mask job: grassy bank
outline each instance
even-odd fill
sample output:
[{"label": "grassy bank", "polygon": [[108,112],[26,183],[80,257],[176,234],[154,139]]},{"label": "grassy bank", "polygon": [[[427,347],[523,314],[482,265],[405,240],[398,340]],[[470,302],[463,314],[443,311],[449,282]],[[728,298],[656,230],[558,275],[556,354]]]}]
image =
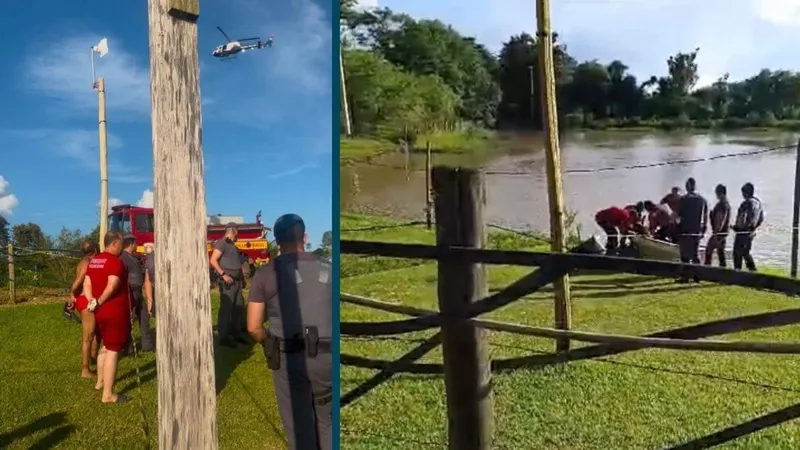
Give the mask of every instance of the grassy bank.
[{"label": "grassy bank", "polygon": [[[494,375],[495,449],[630,449],[667,448],[800,402],[800,360],[796,357],[657,350],[640,350],[606,358]],[[636,335],[724,318],[796,307],[796,301],[781,295],[704,283],[697,285],[676,285],[672,280],[618,274],[572,277],[573,328],[583,330]],[[427,446],[443,448],[447,433],[444,385],[441,376],[399,375],[342,410],[342,449],[383,449]],[[342,291],[436,310],[436,264],[421,261],[393,260],[342,255]],[[397,358],[433,332],[428,331],[390,338],[368,339],[342,338],[342,353],[385,359]],[[488,316],[508,322],[544,326],[553,325],[552,295],[549,287]],[[719,448],[758,449],[792,449],[800,446],[800,423],[794,421],[761,431]],[[491,358],[496,359],[553,351],[553,341],[494,332],[490,336]],[[422,227],[373,229],[341,234],[342,238],[424,243],[433,243],[433,235]],[[800,326],[789,326],[719,337],[725,339],[800,341]],[[398,315],[342,304],[342,321],[384,320],[401,319]],[[487,271],[491,291],[501,289],[527,272],[526,268],[492,267]],[[543,249],[537,239],[521,239],[504,233],[490,235],[492,248]],[[352,215],[342,215],[342,230],[392,225],[392,220]],[[342,394],[373,376],[375,371],[342,367]],[[440,362],[440,349],[425,357],[422,362]]]},{"label": "grassy bank", "polygon": [[[430,143],[432,151],[438,153],[473,153],[485,150],[490,144],[495,135],[492,131],[471,129],[469,131],[459,132],[441,132],[421,134],[417,136],[412,151],[419,152],[425,152],[426,143]],[[356,137],[350,138],[340,137],[340,161],[347,161],[359,160],[372,157],[400,148],[399,144],[394,143],[390,140],[373,137]]]},{"label": "grassy bank", "polygon": [[732,132],[739,131],[773,130],[778,131],[800,131],[800,120],[778,120],[773,117],[753,117],[745,119],[739,118],[715,119],[690,119],[686,117],[651,119],[632,118],[616,119],[612,118],[606,119],[586,119],[578,115],[567,115],[564,119],[562,125],[565,129],[574,130],[642,131],[651,130],[686,130]]},{"label": "grassy bank", "polygon": [[[80,379],[79,326],[62,318],[60,303],[7,306],[0,307],[0,439],[0,448],[16,449],[49,448],[86,449],[91,448],[142,449],[145,443],[142,415],[139,408],[142,401],[151,448],[157,448],[157,387],[154,353],[143,353],[138,360],[130,356],[121,360],[118,375],[117,391],[129,395],[131,402],[120,405],[103,405],[93,388],[94,380]],[[263,353],[253,346],[216,350],[216,364],[219,447],[223,449],[257,448],[282,449],[285,445],[269,372],[266,368]],[[142,386],[137,387],[136,366],[140,368]],[[212,299],[215,319],[218,300],[215,294]]]}]

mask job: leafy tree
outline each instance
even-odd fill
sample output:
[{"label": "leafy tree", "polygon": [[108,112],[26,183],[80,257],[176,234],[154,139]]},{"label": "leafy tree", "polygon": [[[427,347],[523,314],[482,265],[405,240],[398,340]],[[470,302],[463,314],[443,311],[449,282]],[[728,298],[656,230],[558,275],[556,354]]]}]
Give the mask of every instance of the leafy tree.
[{"label": "leafy tree", "polygon": [[[7,245],[11,238],[10,224],[6,218],[0,215],[0,255],[4,252]],[[0,257],[0,260],[2,260],[2,257]]]},{"label": "leafy tree", "polygon": [[330,258],[332,254],[332,235],[331,231],[326,231],[323,235],[321,241],[320,246],[312,252],[324,258]]},{"label": "leafy tree", "polygon": [[75,229],[71,230],[65,227],[62,227],[61,231],[54,239],[55,248],[62,250],[80,250],[81,243],[87,238],[80,229]]},{"label": "leafy tree", "polygon": [[39,225],[31,222],[28,223],[13,225],[12,232],[13,240],[15,246],[20,248],[43,249],[50,248],[52,243],[45,235]]}]

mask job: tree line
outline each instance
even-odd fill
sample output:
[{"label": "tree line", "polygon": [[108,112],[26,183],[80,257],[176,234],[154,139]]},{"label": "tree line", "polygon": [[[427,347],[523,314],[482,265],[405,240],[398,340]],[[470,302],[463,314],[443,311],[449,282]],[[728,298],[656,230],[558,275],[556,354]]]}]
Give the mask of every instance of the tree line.
[{"label": "tree line", "polygon": [[[354,9],[355,0],[340,0],[342,23],[342,51],[346,90],[354,134],[394,138],[412,132],[450,131],[473,127],[541,129],[542,116],[539,94],[538,39],[526,33],[511,36],[495,56],[486,47],[439,20],[419,20],[386,8],[364,11]],[[678,53],[665,59],[665,72],[640,81],[623,61],[579,61],[569,54],[568,48],[555,36],[554,56],[560,126],[564,128],[590,128],[601,129],[617,127],[710,128],[780,127],[795,130],[800,129],[800,72],[764,69],[748,79],[732,82],[726,74],[709,86],[698,87],[698,49]]]},{"label": "tree line", "polygon": [[[56,250],[76,253],[80,251],[81,243],[87,239],[99,242],[99,225],[86,234],[80,229],[69,229],[64,226],[56,236],[47,235],[38,224],[32,222],[17,224],[12,226],[5,217],[0,216],[0,253],[4,254],[7,244],[12,241],[17,248],[41,250]],[[311,243],[307,243],[307,249],[323,257],[330,257],[332,250],[332,234],[329,230],[323,234],[320,244],[315,248]],[[4,258],[0,257],[0,262],[4,262]],[[273,250],[277,255],[277,248]]]}]

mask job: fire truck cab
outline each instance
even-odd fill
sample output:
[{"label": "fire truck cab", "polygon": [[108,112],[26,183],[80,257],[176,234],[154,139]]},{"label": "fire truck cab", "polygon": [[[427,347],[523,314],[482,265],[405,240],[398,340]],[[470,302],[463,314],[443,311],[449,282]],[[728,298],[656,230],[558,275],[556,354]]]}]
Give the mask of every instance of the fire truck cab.
[{"label": "fire truck cab", "polygon": [[[209,257],[212,251],[214,243],[224,237],[225,225],[230,222],[237,223],[239,232],[236,246],[250,265],[252,274],[255,267],[266,263],[270,261],[269,243],[267,239],[267,234],[270,229],[264,226],[260,219],[260,213],[254,223],[244,223],[243,217],[235,216],[209,216],[207,223],[207,247]],[[154,213],[153,209],[124,204],[113,207],[108,219],[108,230],[134,235],[137,239],[137,253],[142,259],[154,245]]]}]

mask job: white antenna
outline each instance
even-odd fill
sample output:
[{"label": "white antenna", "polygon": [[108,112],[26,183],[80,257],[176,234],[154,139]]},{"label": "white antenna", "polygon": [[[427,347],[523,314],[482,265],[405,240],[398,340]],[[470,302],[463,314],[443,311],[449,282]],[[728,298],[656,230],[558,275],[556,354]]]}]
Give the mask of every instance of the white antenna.
[{"label": "white antenna", "polygon": [[91,47],[91,56],[92,72],[93,88],[96,89],[96,78],[95,73],[94,54],[98,53],[100,58],[102,58],[109,52],[107,38],[102,38],[99,43]]}]

